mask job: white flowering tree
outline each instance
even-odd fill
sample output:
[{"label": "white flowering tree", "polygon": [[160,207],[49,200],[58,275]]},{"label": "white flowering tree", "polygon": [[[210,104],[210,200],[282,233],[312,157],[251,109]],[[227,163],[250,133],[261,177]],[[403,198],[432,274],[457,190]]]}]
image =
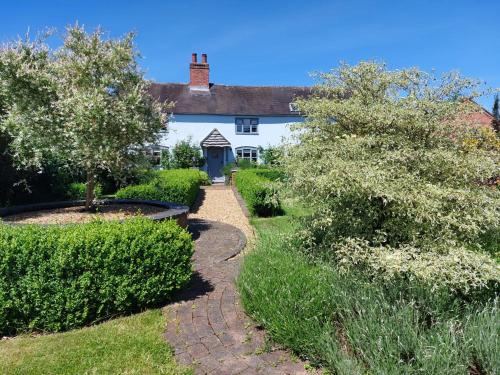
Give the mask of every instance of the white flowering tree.
[{"label": "white flowering tree", "polygon": [[133,43],[134,35],[130,33],[119,39],[106,38],[100,28],[89,34],[81,26],[67,28],[61,47],[52,52],[40,38],[34,41],[23,40],[3,46],[0,52],[0,90],[6,98],[7,110],[1,126],[12,138],[11,151],[16,161],[22,165],[39,166],[46,155],[55,155],[82,169],[87,177],[86,209],[91,208],[94,197],[94,186],[97,172],[103,170],[116,171],[128,164],[133,156],[146,144],[156,142],[159,131],[166,127],[166,106],[155,101],[148,95],[148,84],[137,64],[138,54]]}]

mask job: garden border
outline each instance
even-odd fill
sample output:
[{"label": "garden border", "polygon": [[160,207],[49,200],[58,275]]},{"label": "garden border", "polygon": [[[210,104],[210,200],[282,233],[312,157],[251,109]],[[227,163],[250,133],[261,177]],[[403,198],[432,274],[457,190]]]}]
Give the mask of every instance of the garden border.
[{"label": "garden border", "polygon": [[244,216],[251,220],[252,216],[249,211],[245,201],[237,189],[236,186],[232,185],[231,184],[231,188],[238,203],[243,212]]}]

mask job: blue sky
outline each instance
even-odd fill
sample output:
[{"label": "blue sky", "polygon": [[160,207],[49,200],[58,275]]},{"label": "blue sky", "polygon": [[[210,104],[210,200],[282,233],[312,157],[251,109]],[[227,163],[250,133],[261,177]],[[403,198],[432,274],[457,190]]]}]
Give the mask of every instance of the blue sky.
[{"label": "blue sky", "polygon": [[[42,1],[7,1],[2,4],[0,18],[0,41],[7,41],[25,33],[28,28],[33,32],[52,26],[62,31],[64,27],[77,21],[90,29],[100,25],[114,37],[131,30],[137,31],[137,45],[143,56],[141,64],[147,73],[148,78],[163,82],[186,82],[188,78],[188,66],[191,52],[207,53],[211,69],[211,82],[223,84],[256,85],[309,85],[313,83],[308,73],[330,69],[342,61],[354,64],[362,60],[385,61],[391,69],[416,66],[425,70],[434,69],[438,72],[457,70],[465,75],[485,81],[487,85],[496,88],[500,88],[500,0],[442,0],[314,1],[260,1],[147,1],[46,0]],[[492,96],[481,99],[481,104],[491,111]]]}]

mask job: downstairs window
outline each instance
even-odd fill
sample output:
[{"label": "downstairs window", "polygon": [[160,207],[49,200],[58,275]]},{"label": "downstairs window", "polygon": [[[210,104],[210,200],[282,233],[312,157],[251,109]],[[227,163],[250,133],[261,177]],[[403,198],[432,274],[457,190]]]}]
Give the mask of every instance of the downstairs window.
[{"label": "downstairs window", "polygon": [[236,148],[236,154],[238,159],[246,159],[256,163],[258,158],[258,152],[256,147],[244,146],[246,147],[240,147]]}]

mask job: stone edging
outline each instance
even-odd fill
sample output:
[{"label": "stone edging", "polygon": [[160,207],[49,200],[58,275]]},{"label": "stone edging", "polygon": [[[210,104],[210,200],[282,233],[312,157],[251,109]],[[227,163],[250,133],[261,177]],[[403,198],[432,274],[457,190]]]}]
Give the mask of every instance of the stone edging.
[{"label": "stone edging", "polygon": [[248,218],[249,219],[252,217],[247,207],[246,203],[241,195],[235,186],[233,185],[231,188],[241,209],[242,209],[244,216]]}]

